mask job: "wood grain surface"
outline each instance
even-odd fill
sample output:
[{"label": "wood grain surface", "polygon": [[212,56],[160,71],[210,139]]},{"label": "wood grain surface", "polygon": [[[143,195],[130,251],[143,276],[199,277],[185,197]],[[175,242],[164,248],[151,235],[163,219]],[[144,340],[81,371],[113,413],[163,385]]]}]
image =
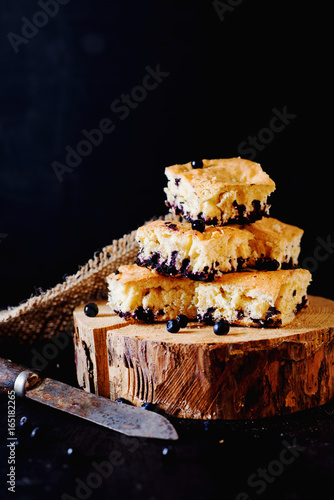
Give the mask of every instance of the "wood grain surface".
[{"label": "wood grain surface", "polygon": [[106,303],[99,303],[99,314],[94,318],[85,317],[82,305],[74,311],[75,335],[75,349],[78,384],[86,390],[114,399],[124,397],[139,407],[143,402],[153,402],[169,415],[183,418],[204,419],[245,419],[287,414],[327,403],[334,396],[334,301],[311,295],[310,304],[289,326],[282,328],[257,328],[231,327],[228,335],[216,337],[211,326],[202,326],[193,322],[175,334],[167,332],[165,323],[146,324],[126,321],[112,314]]}]

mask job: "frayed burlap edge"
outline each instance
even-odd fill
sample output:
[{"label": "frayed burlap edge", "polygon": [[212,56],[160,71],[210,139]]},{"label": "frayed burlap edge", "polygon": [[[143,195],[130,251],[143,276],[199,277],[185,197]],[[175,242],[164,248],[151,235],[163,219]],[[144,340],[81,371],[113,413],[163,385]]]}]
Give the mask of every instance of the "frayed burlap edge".
[{"label": "frayed burlap edge", "polygon": [[[79,305],[92,300],[102,300],[107,298],[107,288],[106,277],[121,265],[130,264],[135,261],[138,250],[136,239],[136,229],[118,240],[114,240],[111,245],[106,246],[91,259],[74,275],[68,276],[64,282],[58,284],[53,288],[33,297],[16,307],[0,312],[0,342],[8,341],[15,342],[26,342],[31,343],[39,339],[48,338],[57,332],[73,330],[73,310]],[[160,219],[169,220],[175,218],[172,214],[159,217]]]}]

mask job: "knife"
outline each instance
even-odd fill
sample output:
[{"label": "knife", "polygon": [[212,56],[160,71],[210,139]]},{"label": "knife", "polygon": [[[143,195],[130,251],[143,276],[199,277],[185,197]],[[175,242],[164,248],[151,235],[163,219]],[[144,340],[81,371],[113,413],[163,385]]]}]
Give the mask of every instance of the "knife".
[{"label": "knife", "polygon": [[172,424],[162,415],[122,403],[116,402],[106,398],[92,394],[58,381],[47,378],[42,379],[37,373],[16,364],[11,361],[0,358],[0,393],[10,392],[19,397],[26,397],[30,399],[113,430],[131,436],[172,440],[178,439],[178,435]]}]

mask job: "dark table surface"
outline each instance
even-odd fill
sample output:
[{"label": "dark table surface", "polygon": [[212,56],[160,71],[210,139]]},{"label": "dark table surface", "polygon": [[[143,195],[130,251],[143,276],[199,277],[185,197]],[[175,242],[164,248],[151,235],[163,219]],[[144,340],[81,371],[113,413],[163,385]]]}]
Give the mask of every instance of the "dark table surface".
[{"label": "dark table surface", "polygon": [[[52,499],[141,499],[150,500],[179,499],[231,499],[241,500],[263,498],[286,500],[309,499],[334,499],[333,475],[334,465],[334,399],[321,407],[289,415],[258,420],[236,421],[211,421],[170,419],[179,433],[179,440],[171,442],[154,439],[131,438],[29,400],[16,399],[15,418],[17,425],[23,415],[29,417],[32,428],[39,426],[41,430],[40,438],[22,437],[15,449],[15,493],[8,491],[10,449],[8,445],[8,396],[3,394],[0,399],[1,463],[1,498],[14,498],[19,500]],[[73,346],[69,348],[49,363],[45,373],[51,377],[76,385]],[[1,354],[25,363],[32,347],[23,346],[12,351],[3,347]],[[75,450],[72,456],[67,455],[68,448]]]}]

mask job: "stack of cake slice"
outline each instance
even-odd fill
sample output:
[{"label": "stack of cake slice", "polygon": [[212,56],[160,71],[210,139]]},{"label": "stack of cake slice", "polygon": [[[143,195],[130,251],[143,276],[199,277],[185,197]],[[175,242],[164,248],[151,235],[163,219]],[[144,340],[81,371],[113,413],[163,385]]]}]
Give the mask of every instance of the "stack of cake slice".
[{"label": "stack of cake slice", "polygon": [[258,164],[241,158],[205,160],[167,167],[165,172],[168,179],[166,204],[175,215],[181,215],[185,222],[156,220],[139,228],[137,234],[139,249],[136,264],[124,266],[107,278],[109,290],[109,306],[121,317],[143,321],[166,321],[177,318],[182,313],[190,319],[210,324],[223,320],[233,325],[270,327],[283,326],[291,322],[299,311],[307,305],[307,288],[311,279],[309,271],[297,268],[303,230],[269,217],[268,197],[275,189],[275,184]]}]

